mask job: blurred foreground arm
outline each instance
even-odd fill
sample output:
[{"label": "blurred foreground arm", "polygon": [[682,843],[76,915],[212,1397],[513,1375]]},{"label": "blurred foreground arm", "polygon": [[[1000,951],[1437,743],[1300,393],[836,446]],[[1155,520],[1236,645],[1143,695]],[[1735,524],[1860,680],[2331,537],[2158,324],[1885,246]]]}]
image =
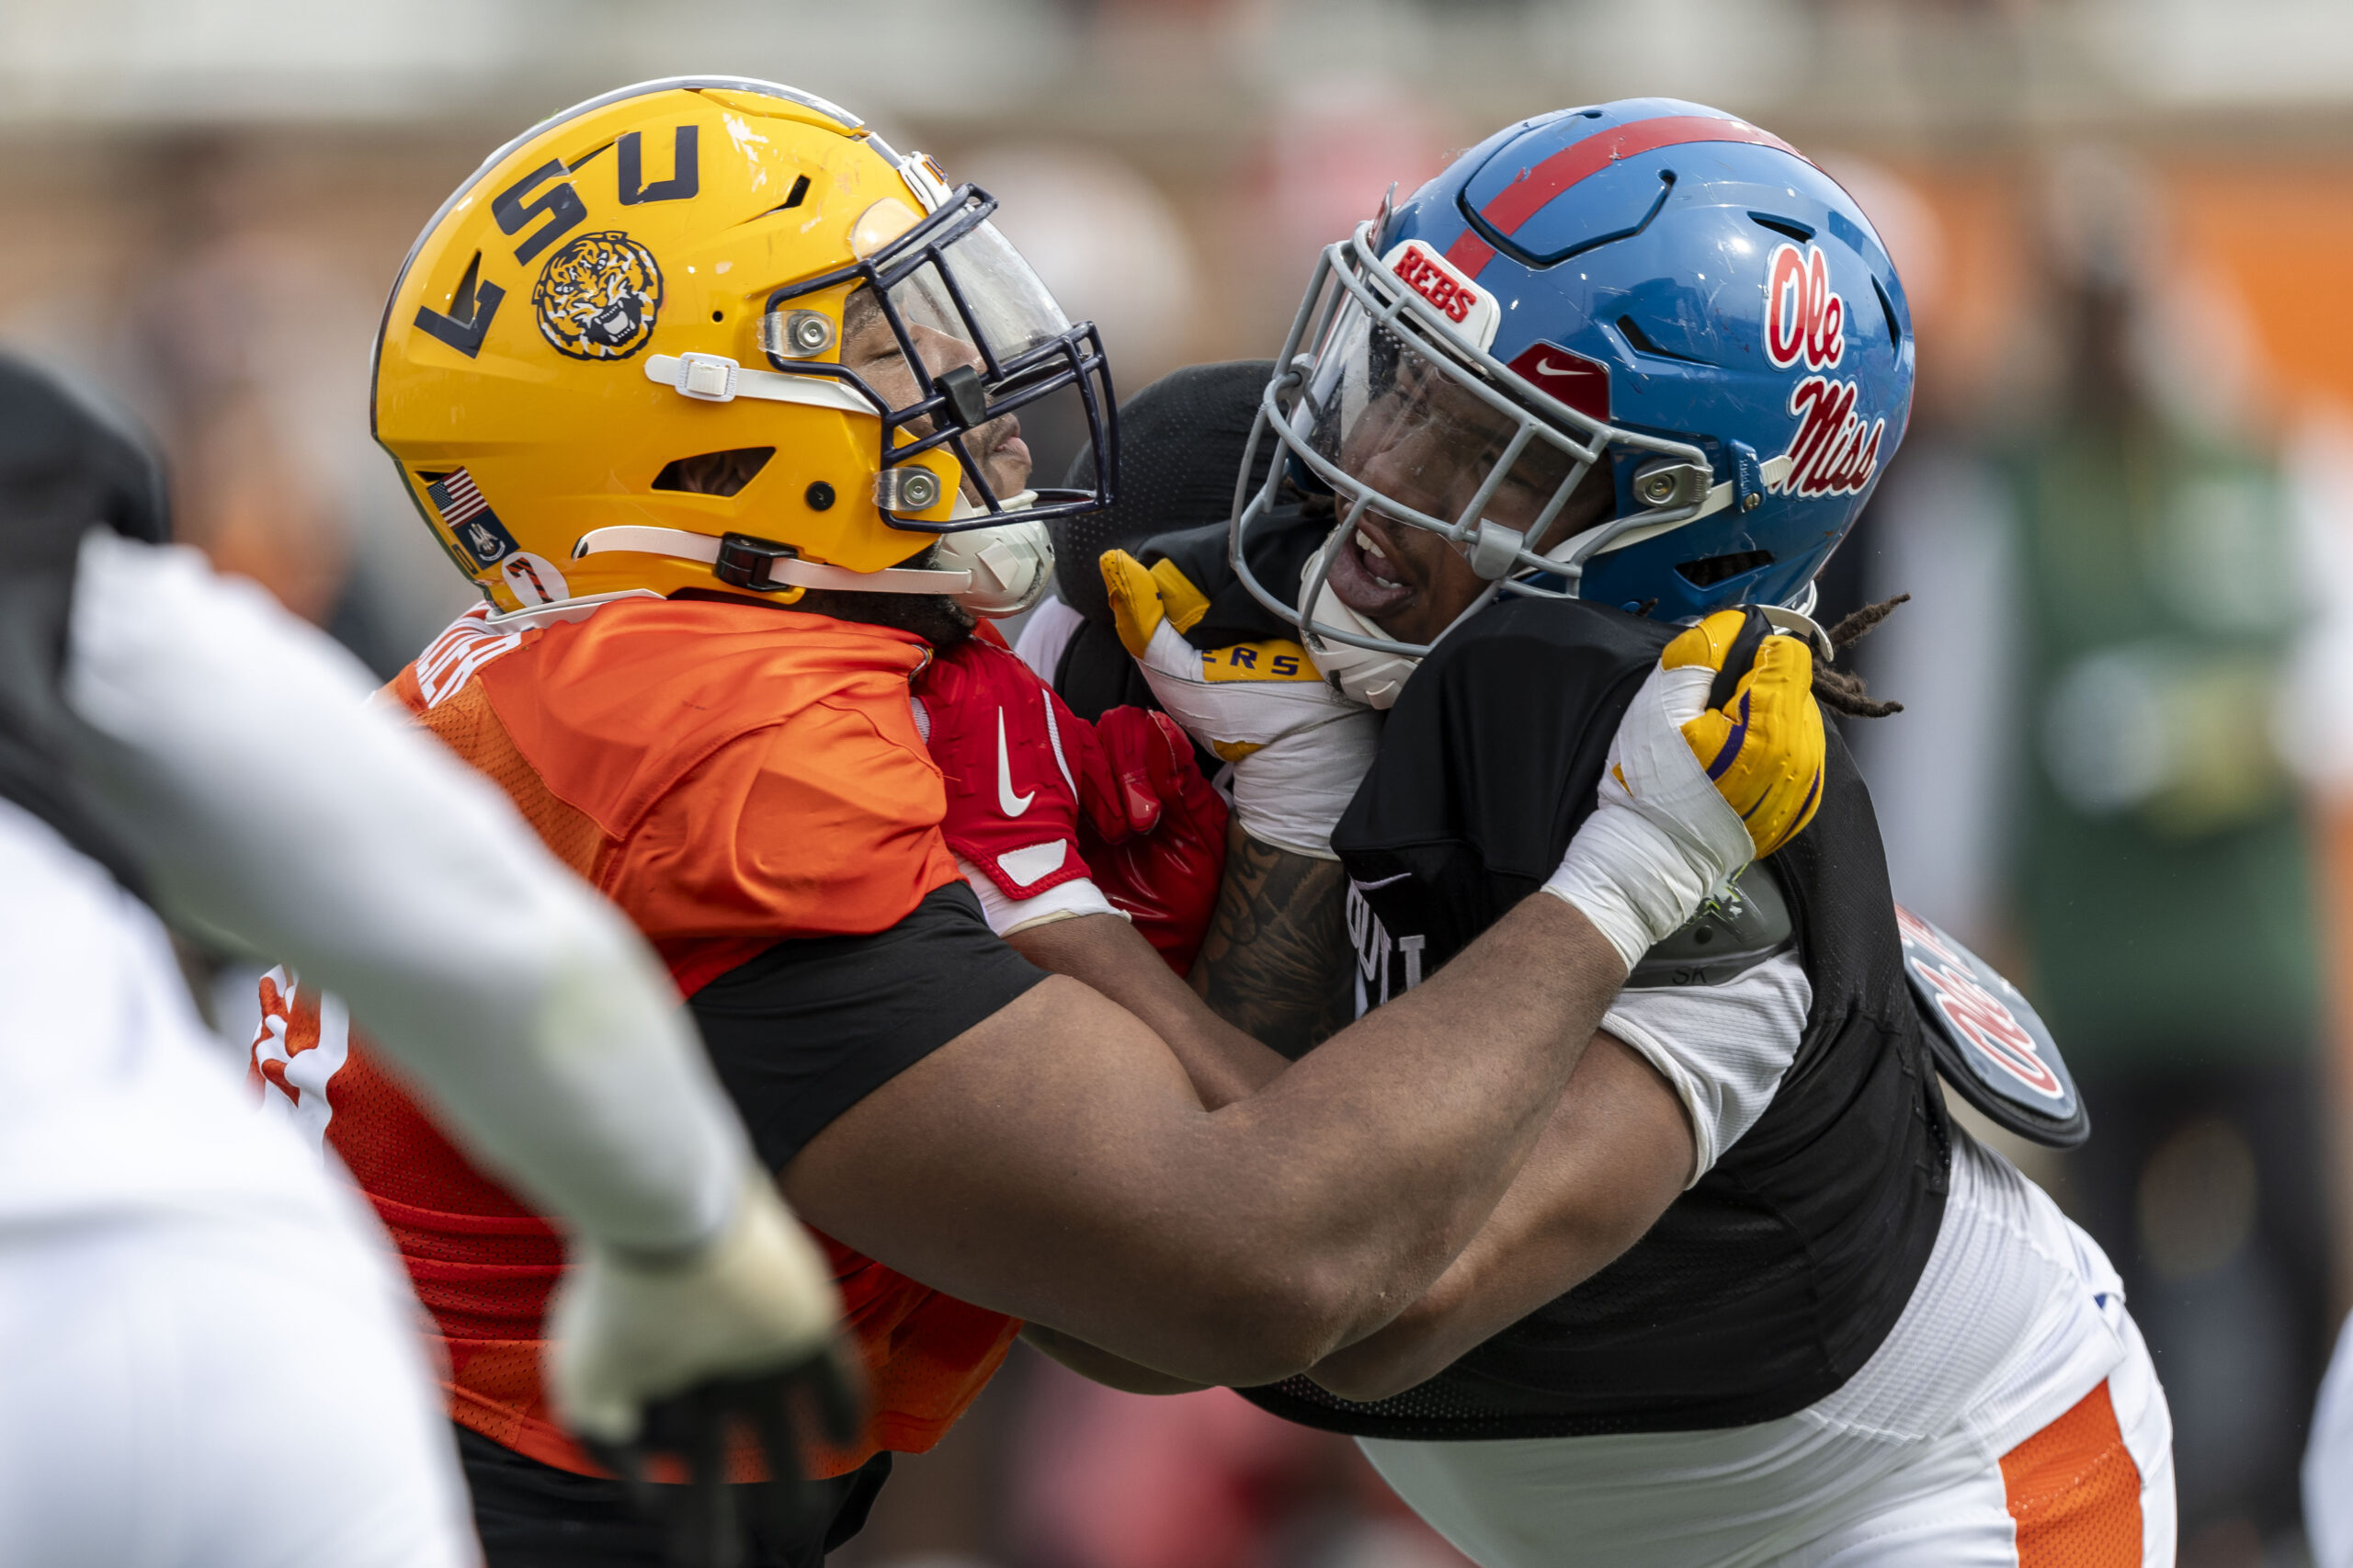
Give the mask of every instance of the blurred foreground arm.
[{"label": "blurred foreground arm", "polygon": [[310,980],[339,993],[466,1145],[572,1230],[573,1267],[558,1306],[550,1385],[566,1418],[587,1437],[615,1445],[637,1438],[645,1405],[716,1379],[774,1375],[802,1368],[831,1381],[838,1304],[822,1258],[764,1179],[656,960],[618,913],[552,860],[497,790],[404,723],[366,705],[371,683],[353,660],[250,585],[217,577],[193,551],[133,544],[100,528],[84,538],[72,619],[65,699],[84,725],[85,772],[138,851],[154,902],[176,922],[230,949],[285,958]]}]

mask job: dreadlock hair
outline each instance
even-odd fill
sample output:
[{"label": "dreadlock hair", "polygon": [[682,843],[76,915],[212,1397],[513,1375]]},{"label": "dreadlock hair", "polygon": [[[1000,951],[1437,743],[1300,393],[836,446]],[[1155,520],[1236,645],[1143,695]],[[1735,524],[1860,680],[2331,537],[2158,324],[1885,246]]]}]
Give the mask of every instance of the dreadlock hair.
[{"label": "dreadlock hair", "polygon": [[[1827,663],[1817,663],[1813,673],[1813,690],[1819,702],[1839,713],[1857,718],[1882,718],[1904,710],[1900,702],[1871,698],[1862,678],[1851,671],[1836,669]],[[1861,608],[1841,619],[1826,633],[1835,652],[1841,652],[1854,645],[1888,618],[1899,605],[1909,601],[1909,593],[1903,593],[1882,601]]]}]

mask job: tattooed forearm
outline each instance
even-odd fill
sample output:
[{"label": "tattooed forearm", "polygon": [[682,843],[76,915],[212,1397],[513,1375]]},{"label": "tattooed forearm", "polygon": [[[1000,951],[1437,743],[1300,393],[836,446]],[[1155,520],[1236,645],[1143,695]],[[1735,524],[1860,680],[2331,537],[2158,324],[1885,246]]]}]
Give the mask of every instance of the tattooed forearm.
[{"label": "tattooed forearm", "polygon": [[1230,830],[1224,876],[1216,912],[1189,979],[1216,1014],[1292,1060],[1347,1023],[1352,1011],[1349,978],[1350,949],[1345,923],[1346,874],[1338,863],[1298,855],[1248,837],[1236,824]]}]

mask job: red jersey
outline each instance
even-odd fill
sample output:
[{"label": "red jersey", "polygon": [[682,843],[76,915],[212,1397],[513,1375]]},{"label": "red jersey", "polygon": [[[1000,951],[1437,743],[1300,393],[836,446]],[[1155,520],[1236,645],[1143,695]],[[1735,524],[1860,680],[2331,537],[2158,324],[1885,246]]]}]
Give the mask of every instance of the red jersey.
[{"label": "red jersey", "polygon": [[[631,599],[609,603],[582,620],[519,631],[493,628],[479,608],[457,621],[387,688],[429,730],[503,787],[553,853],[620,905],[660,952],[685,994],[790,937],[866,934],[891,928],[959,873],[938,831],[945,795],[910,713],[907,685],[928,653],[911,634],[750,604]],[[544,1308],[563,1266],[559,1234],[449,1143],[355,1035],[330,997],[290,984],[282,970],[265,979],[254,1074],[323,1130],[390,1230],[444,1349],[451,1416],[460,1424],[540,1461],[584,1473],[602,1473],[550,1417],[539,1375]],[[923,1452],[939,1438],[1002,1362],[1019,1324],[937,1292],[822,1236],[866,1358],[873,1412],[860,1443],[819,1468],[839,1474],[883,1449]]]}]

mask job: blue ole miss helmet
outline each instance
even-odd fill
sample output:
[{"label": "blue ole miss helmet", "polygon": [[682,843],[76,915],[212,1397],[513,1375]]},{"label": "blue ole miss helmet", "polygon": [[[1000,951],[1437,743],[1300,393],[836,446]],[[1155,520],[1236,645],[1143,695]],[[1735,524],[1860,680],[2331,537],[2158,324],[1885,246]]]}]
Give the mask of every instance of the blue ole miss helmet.
[{"label": "blue ole miss helmet", "polygon": [[[1283,477],[1336,498],[1338,541],[1363,510],[1447,535],[1497,591],[1584,597],[1673,621],[1739,603],[1809,608],[1813,577],[1859,512],[1904,432],[1915,374],[1905,297],[1882,244],[1856,201],[1803,155],[1766,131],[1704,106],[1653,97],[1549,114],[1498,131],[1377,222],[1326,249],[1262,402],[1251,445],[1278,440],[1288,460],[1236,494],[1233,559],[1262,603],[1302,625],[1312,649],[1333,643],[1417,655],[1341,608],[1321,582],[1327,547],[1292,597],[1250,577],[1241,545],[1275,508]],[[1600,523],[1556,540],[1562,509],[1596,469],[1615,494]]]}]

